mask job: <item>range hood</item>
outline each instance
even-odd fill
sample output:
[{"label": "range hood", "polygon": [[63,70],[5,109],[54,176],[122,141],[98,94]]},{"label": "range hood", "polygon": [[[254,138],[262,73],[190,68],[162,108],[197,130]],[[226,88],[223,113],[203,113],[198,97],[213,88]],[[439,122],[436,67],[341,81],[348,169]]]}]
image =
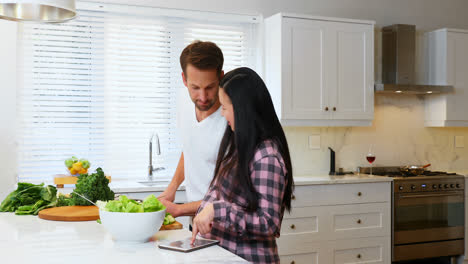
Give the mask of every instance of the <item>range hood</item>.
[{"label": "range hood", "polygon": [[415,74],[415,49],[416,27],[413,25],[396,24],[382,28],[382,83],[375,85],[375,93],[394,93],[421,94],[444,93],[453,91],[453,86],[427,85],[415,84],[414,78]]}]

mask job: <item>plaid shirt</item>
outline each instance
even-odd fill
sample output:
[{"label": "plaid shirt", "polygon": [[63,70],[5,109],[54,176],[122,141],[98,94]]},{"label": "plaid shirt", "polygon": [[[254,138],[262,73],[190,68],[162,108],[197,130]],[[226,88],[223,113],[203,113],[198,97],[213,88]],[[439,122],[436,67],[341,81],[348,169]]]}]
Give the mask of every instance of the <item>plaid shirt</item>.
[{"label": "plaid shirt", "polygon": [[[268,140],[261,143],[255,152],[254,157],[249,166],[252,182],[259,198],[257,211],[253,212],[246,212],[246,199],[242,196],[243,190],[236,186],[232,186],[232,175],[223,178],[219,189],[212,185],[205,196],[198,211],[199,212],[205,207],[206,203],[212,203],[214,208],[214,219],[211,232],[203,237],[219,240],[222,247],[249,261],[256,263],[280,263],[275,239],[280,236],[280,229],[284,211],[282,203],[287,180],[285,176],[287,171],[285,167],[283,159],[276,146],[272,141]],[[233,192],[231,203],[227,199],[229,192]]]}]

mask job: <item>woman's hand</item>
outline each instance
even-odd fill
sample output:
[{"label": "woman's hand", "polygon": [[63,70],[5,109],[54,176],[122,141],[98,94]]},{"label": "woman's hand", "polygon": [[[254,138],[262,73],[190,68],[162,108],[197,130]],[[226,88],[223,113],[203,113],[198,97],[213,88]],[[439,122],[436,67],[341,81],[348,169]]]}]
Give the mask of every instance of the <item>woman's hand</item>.
[{"label": "woman's hand", "polygon": [[214,208],[212,203],[207,203],[201,212],[198,214],[196,216],[193,220],[192,231],[192,237],[191,244],[193,244],[195,240],[197,234],[199,233],[203,235],[211,232],[212,224],[214,217]]}]

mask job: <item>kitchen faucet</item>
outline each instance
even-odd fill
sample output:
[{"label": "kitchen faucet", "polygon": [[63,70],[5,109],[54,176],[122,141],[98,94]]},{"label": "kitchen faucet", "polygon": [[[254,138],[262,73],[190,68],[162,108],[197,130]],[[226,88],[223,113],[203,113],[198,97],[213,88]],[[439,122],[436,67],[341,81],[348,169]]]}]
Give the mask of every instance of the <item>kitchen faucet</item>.
[{"label": "kitchen faucet", "polygon": [[160,167],[154,168],[152,162],[152,148],[153,138],[154,138],[157,140],[155,141],[156,145],[156,153],[158,156],[161,155],[160,144],[159,137],[157,133],[156,132],[152,134],[149,141],[149,157],[148,176],[148,181],[153,181],[153,172],[157,172],[165,169],[164,167]]}]

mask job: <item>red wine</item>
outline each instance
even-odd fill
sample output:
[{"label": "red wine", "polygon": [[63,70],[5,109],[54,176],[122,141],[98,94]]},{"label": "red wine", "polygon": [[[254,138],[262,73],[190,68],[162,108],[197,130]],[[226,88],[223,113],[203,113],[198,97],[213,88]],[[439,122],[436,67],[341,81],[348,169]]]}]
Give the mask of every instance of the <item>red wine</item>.
[{"label": "red wine", "polygon": [[369,163],[373,163],[375,161],[376,157],[374,156],[366,156],[366,158]]}]

